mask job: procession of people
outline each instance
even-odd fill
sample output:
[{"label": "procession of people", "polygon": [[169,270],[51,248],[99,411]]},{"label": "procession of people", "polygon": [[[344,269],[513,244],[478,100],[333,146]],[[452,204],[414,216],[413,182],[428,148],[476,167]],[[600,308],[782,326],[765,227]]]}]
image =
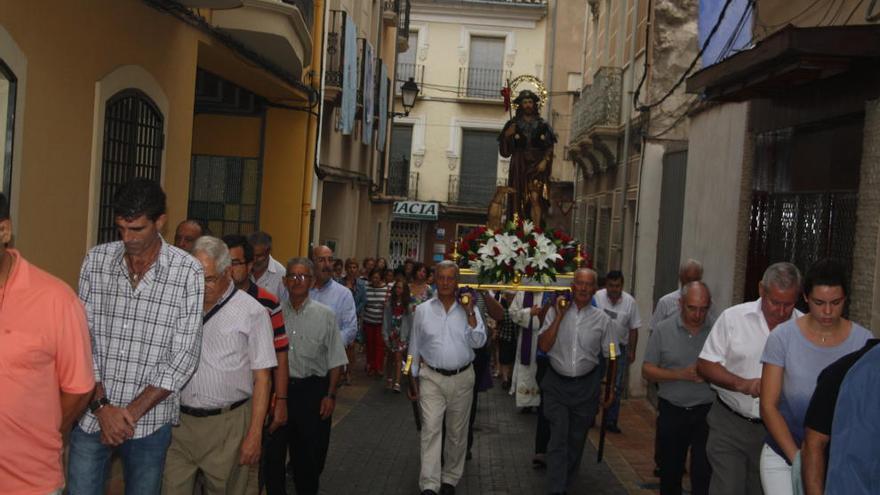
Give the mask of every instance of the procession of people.
[{"label": "procession of people", "polygon": [[[661,495],[681,495],[687,483],[691,494],[868,494],[877,486],[877,427],[862,411],[877,412],[876,371],[880,356],[870,331],[844,317],[850,291],[845,268],[832,258],[815,261],[803,275],[791,262],[772,263],[762,275],[758,300],[723,308],[713,299],[700,262],[689,258],[679,268],[680,287],[659,299],[644,333],[636,299],[624,290],[624,273],[617,269],[602,274],[583,264],[570,273],[570,284],[526,288],[536,281],[502,290],[464,290],[460,263],[449,259],[428,267],[417,260],[401,260],[393,267],[384,258],[342,258],[327,245],[314,245],[309,256],[276,261],[269,232],[214,237],[196,218],[178,224],[171,245],[162,238],[168,220],[165,193],[155,181],[135,178],[120,187],[112,204],[119,240],[92,247],[83,260],[76,293],[11,248],[12,228],[7,199],[0,193],[0,392],[0,494],[104,494],[111,455],[121,457],[126,494],[286,494],[291,485],[299,495],[317,494],[328,455],[338,391],[358,379],[351,370],[362,363],[367,377],[381,381],[391,396],[413,401],[420,429],[418,493],[453,495],[470,460],[479,393],[497,383],[511,396],[510,407],[536,415],[533,467],[546,470],[547,494],[568,493],[579,474],[589,430],[598,423],[604,434],[629,435],[618,422],[629,375],[636,373],[657,386],[657,424],[654,444]],[[512,157],[510,214],[535,219],[547,207],[543,192],[552,162],[552,130],[537,116],[538,96],[526,90],[516,99],[520,109],[498,136],[501,154]],[[632,368],[640,341],[645,350],[641,370]]]}]

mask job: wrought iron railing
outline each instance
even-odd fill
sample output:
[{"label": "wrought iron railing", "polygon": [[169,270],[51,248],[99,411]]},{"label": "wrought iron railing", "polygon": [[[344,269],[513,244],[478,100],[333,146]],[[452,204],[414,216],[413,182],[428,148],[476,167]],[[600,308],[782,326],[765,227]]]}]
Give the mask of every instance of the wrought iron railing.
[{"label": "wrought iron railing", "polygon": [[507,185],[507,178],[496,178],[492,180],[486,180],[490,178],[483,174],[464,173],[460,175],[450,175],[448,183],[448,203],[453,205],[482,208],[488,207],[496,191],[497,186]]},{"label": "wrought iron railing", "polygon": [[398,51],[405,51],[408,46],[409,39],[410,17],[410,11],[411,9],[410,0],[396,0],[397,4],[398,22],[398,29],[397,33],[398,43]]},{"label": "wrought iron railing", "polygon": [[389,159],[389,171],[386,186],[386,193],[388,196],[401,197],[406,197],[409,189],[409,170],[410,160],[407,158]]},{"label": "wrought iron railing", "polygon": [[296,6],[299,10],[309,29],[311,30],[314,16],[314,0],[282,0],[282,2],[287,4]]},{"label": "wrought iron railing", "polygon": [[460,68],[458,95],[462,97],[502,100],[501,90],[505,85],[505,81],[510,78],[511,72],[503,69],[472,67]]},{"label": "wrought iron railing", "polygon": [[330,13],[330,24],[327,38],[325,82],[326,86],[340,88],[342,87],[343,83],[344,51],[344,28],[346,16],[345,11],[333,10]]}]

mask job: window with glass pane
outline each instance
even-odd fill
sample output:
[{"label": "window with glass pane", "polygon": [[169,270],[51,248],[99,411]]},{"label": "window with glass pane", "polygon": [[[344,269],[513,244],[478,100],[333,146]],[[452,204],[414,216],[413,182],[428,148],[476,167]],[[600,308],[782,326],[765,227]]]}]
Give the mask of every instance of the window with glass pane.
[{"label": "window with glass pane", "polygon": [[215,236],[230,234],[247,234],[257,230],[259,223],[259,205],[261,185],[261,161],[257,158],[250,158],[204,155],[193,155],[191,167],[190,194],[187,217],[204,221]]},{"label": "window with glass pane", "polygon": [[387,191],[388,196],[397,196],[404,197],[408,195],[408,191],[410,172],[410,165],[411,149],[413,126],[407,125],[395,124],[392,128],[389,162],[389,169]]},{"label": "window with glass pane", "polygon": [[134,178],[147,178],[158,182],[161,177],[161,163],[164,144],[163,127],[164,117],[150,98],[137,89],[126,89],[109,99],[105,108],[98,232],[98,243],[108,242],[118,239],[112,203],[115,194],[119,187]]},{"label": "window with glass pane", "polygon": [[458,202],[463,205],[482,206],[488,205],[494,194],[496,186],[498,156],[497,131],[464,129],[462,135],[461,169],[460,174]]},{"label": "window with glass pane", "polygon": [[11,194],[12,160],[15,114],[16,88],[16,78],[14,74],[4,62],[0,59],[0,191],[6,195],[8,200]]},{"label": "window with glass pane", "polygon": [[473,36],[470,39],[470,53],[467,77],[467,96],[478,98],[500,98],[500,91],[503,86],[503,63],[505,38]]}]

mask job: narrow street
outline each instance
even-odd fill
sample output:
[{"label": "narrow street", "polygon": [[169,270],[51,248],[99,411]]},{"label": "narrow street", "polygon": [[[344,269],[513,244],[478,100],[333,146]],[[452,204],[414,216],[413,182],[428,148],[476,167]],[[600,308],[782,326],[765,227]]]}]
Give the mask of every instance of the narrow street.
[{"label": "narrow street", "polygon": [[[321,484],[321,493],[329,495],[348,493],[383,494],[418,494],[419,442],[410,404],[405,395],[385,390],[383,381],[357,374],[354,385],[342,388],[332,431],[330,449]],[[455,492],[463,495],[516,494],[540,494],[546,492],[544,471],[532,469],[531,462],[536,418],[534,414],[520,414],[514,405],[513,398],[497,387],[480,395],[472,460],[467,461],[464,475]],[[609,461],[621,471],[615,474],[607,463],[596,464],[596,436],[593,431],[585,453],[580,476],[570,493],[603,495],[653,492],[640,490],[641,479],[630,466],[625,455],[611,443],[624,437],[609,438],[606,451]],[[649,436],[632,451],[645,451],[650,459],[653,436]],[[622,427],[635,426],[637,419],[625,413],[621,423]],[[624,486],[618,478],[630,481],[630,486]]]}]

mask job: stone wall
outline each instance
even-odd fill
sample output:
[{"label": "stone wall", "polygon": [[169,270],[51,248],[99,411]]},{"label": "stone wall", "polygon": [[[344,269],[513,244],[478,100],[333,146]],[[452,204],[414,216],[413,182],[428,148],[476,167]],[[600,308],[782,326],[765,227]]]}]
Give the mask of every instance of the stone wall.
[{"label": "stone wall", "polygon": [[878,273],[878,242],[880,231],[880,168],[880,100],[869,100],[865,106],[864,137],[863,141],[855,240],[853,258],[853,270],[850,299],[850,318],[868,328],[877,329],[880,324],[880,303],[877,296],[880,292]]}]

